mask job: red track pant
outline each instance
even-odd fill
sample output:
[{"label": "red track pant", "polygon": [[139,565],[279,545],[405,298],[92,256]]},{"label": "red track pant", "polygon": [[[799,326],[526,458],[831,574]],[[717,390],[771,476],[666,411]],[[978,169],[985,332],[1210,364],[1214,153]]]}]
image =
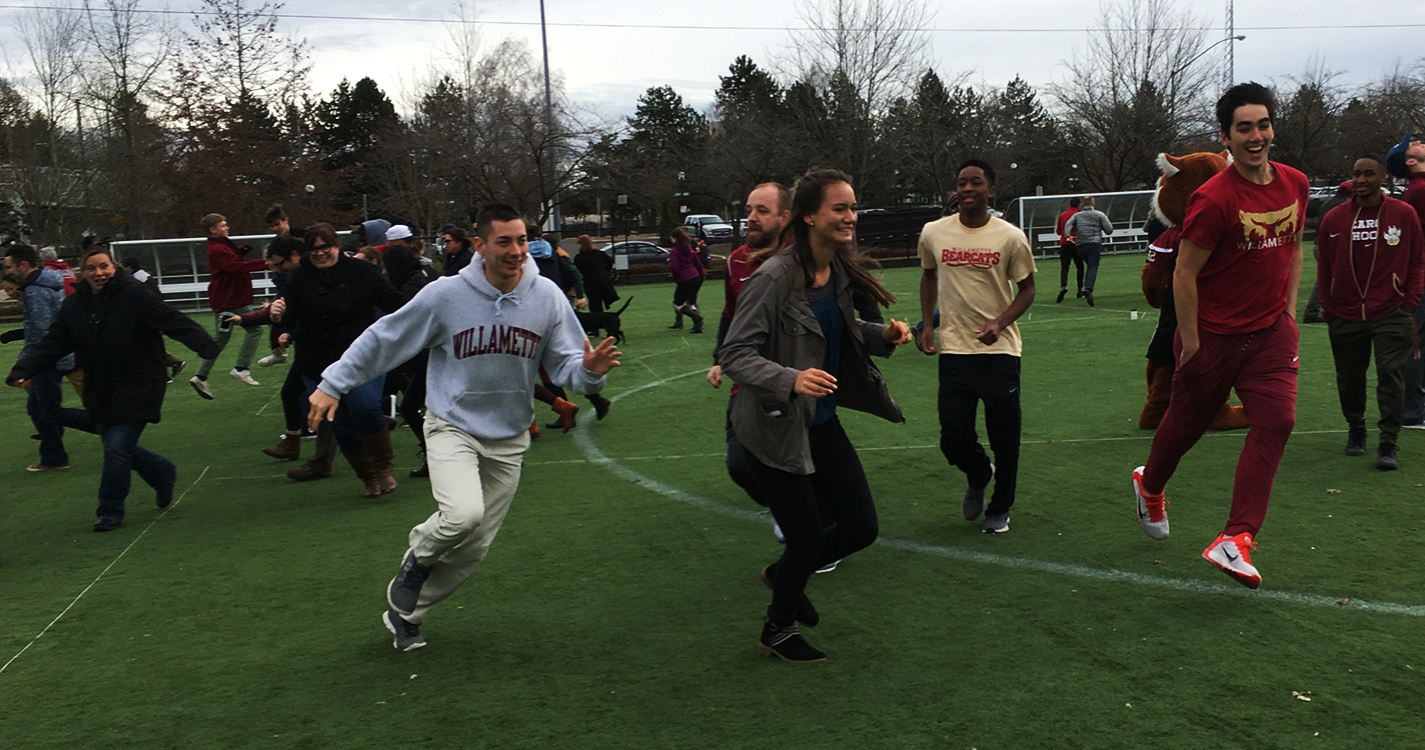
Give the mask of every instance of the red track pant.
[{"label": "red track pant", "polygon": [[[1247,532],[1256,535],[1266,515],[1275,475],[1293,426],[1297,389],[1299,331],[1294,320],[1284,313],[1271,327],[1247,334],[1223,335],[1200,332],[1200,350],[1184,365],[1180,364],[1174,374],[1170,404],[1153,440],[1142,483],[1147,492],[1160,493],[1186,453],[1196,444],[1218,413],[1230,390],[1235,388],[1251,425],[1236,470],[1230,518],[1224,532],[1231,535]],[[1175,335],[1175,355],[1181,359],[1181,336]]]}]

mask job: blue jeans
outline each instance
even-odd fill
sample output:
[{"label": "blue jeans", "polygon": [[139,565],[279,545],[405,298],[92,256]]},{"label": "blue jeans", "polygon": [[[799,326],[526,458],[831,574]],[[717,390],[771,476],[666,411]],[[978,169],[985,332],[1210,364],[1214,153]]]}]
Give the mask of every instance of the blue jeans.
[{"label": "blue jeans", "polygon": [[124,504],[131,487],[131,472],[136,471],[147,484],[155,489],[172,485],[176,479],[176,466],[169,460],[138,445],[138,441],[147,423],[137,422],[98,426],[97,430],[104,449],[104,461],[99,490],[99,504],[96,515],[100,521],[122,522],[125,508]]},{"label": "blue jeans", "polygon": [[[384,375],[355,387],[342,397],[331,428],[340,449],[344,452],[352,452],[361,448],[364,436],[381,432],[387,428],[386,418],[382,403]],[[316,389],[318,382],[309,377],[303,376],[308,398]]]},{"label": "blue jeans", "polygon": [[62,440],[63,432],[60,416],[62,397],[61,385],[63,378],[58,371],[52,369],[31,378],[27,402],[27,412],[40,436],[40,463],[49,466],[64,465],[70,462]]}]

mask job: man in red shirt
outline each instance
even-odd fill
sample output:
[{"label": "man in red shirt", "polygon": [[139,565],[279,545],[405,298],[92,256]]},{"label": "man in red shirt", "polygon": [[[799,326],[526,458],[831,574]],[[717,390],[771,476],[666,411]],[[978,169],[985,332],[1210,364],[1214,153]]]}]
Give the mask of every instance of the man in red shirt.
[{"label": "man in red shirt", "polygon": [[[1391,175],[1407,180],[1407,187],[1401,199],[1414,208],[1421,221],[1425,226],[1425,142],[1415,139],[1407,132],[1399,143],[1390,149],[1386,157],[1386,166]],[[1413,356],[1407,360],[1405,371],[1406,392],[1403,416],[1403,426],[1408,429],[1425,429],[1425,361]],[[1425,334],[1425,310],[1416,307],[1417,336]]]},{"label": "man in red shirt", "polygon": [[1056,223],[1056,232],[1059,237],[1059,248],[1061,264],[1061,288],[1055,303],[1061,303],[1066,296],[1068,273],[1071,263],[1076,267],[1076,275],[1078,296],[1083,297],[1085,271],[1084,260],[1078,256],[1074,236],[1065,236],[1065,227],[1068,220],[1078,212],[1081,200],[1077,197],[1069,199],[1069,208],[1059,214]]},{"label": "man in red shirt", "polygon": [[1133,470],[1132,481],[1140,526],[1153,539],[1165,539],[1169,533],[1163,491],[1180,460],[1210,426],[1231,389],[1237,390],[1251,426],[1237,468],[1229,519],[1222,533],[1203,551],[1202,556],[1248,588],[1258,588],[1262,579],[1249,557],[1267,510],[1275,473],[1295,422],[1299,333],[1294,316],[1302,263],[1302,236],[1308,190],[1307,178],[1298,170],[1269,160],[1275,103],[1272,93],[1258,83],[1243,83],[1229,89],[1215,104],[1221,140],[1233,156],[1232,166],[1208,180],[1189,198],[1174,277],[1174,301],[1179,325],[1175,343],[1178,359],[1169,407],[1155,435],[1146,465]]},{"label": "man in red shirt", "polygon": [[1318,281],[1323,315],[1327,323],[1336,370],[1339,399],[1349,430],[1345,454],[1356,457],[1365,453],[1366,376],[1374,344],[1376,366],[1380,437],[1377,468],[1384,470],[1398,469],[1397,438],[1401,425],[1405,392],[1404,368],[1414,346],[1414,317],[1425,282],[1425,258],[1419,217],[1408,203],[1385,196],[1381,188],[1387,175],[1380,159],[1367,155],[1356,161],[1353,170],[1354,197],[1325,214],[1317,233]]},{"label": "man in red shirt", "polygon": [[[266,262],[262,258],[247,260],[243,256],[252,249],[248,246],[238,247],[228,238],[229,228],[224,216],[214,213],[203,217],[200,222],[208,234],[207,258],[210,278],[208,288],[210,308],[214,311],[217,322],[216,341],[220,352],[232,334],[232,324],[224,321],[224,315],[247,313],[254,298],[250,274],[267,270]],[[260,384],[251,376],[249,366],[259,343],[260,329],[255,326],[244,329],[244,338],[234,369],[228,374],[254,387]],[[213,396],[207,382],[208,377],[216,361],[216,357],[204,361],[189,383],[202,398],[211,400]]]}]

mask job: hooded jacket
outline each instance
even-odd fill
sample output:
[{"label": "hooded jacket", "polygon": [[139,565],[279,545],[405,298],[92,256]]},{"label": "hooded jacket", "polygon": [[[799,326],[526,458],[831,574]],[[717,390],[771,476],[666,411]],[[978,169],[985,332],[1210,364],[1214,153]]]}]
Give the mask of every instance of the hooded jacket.
[{"label": "hooded jacket", "polygon": [[245,307],[253,302],[254,297],[250,273],[267,271],[265,261],[261,259],[246,260],[244,256],[251,248],[240,249],[227,237],[212,236],[208,238],[207,253],[210,278],[208,287],[210,308],[215,311]]},{"label": "hooded jacket", "polygon": [[168,378],[162,333],[174,338],[204,358],[215,358],[221,350],[203,327],[161,299],[158,294],[119,269],[96,295],[85,280],[80,282],[74,294],[66,298],[47,334],[21,357],[6,380],[27,379],[54,366],[64,356],[74,351],[78,366],[85,371],[83,401],[90,418],[97,425],[159,421]]},{"label": "hooded jacket", "polygon": [[[30,274],[22,286],[23,292],[22,303],[24,346],[20,353],[21,360],[45,337],[52,325],[66,297],[64,277],[57,271],[44,266]],[[74,370],[73,356],[66,356],[56,363],[56,368],[62,372]]]},{"label": "hooded jacket", "polygon": [[526,257],[521,280],[512,292],[504,295],[486,279],[483,257],[478,255],[456,276],[434,280],[402,309],[377,321],[350,346],[343,356],[322,373],[321,390],[337,397],[406,361],[424,349],[430,349],[426,406],[430,413],[481,439],[506,439],[526,433],[534,419],[533,390],[542,363],[554,382],[582,394],[599,392],[606,378],[583,368],[585,336],[563,292],[550,279],[540,276],[533,258]]},{"label": "hooded jacket", "polygon": [[374,265],[360,259],[339,255],[336,263],[328,268],[317,268],[306,254],[281,292],[287,309],[279,323],[292,328],[297,352],[294,365],[302,376],[319,379],[323,369],[338,359],[375,318],[377,309],[390,313],[400,308],[407,300]]}]

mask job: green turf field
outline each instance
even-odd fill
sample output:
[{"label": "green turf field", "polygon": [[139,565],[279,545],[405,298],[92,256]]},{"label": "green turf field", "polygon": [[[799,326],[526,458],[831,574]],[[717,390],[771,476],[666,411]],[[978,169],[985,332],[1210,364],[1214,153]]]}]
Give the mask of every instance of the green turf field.
[{"label": "green turf field", "polygon": [[[378,619],[409,528],[433,510],[426,483],[403,476],[417,461],[409,432],[397,435],[401,489],[373,502],[342,463],[334,479],[294,486],[260,449],[281,431],[277,392],[286,366],[257,371],[257,389],[224,376],[238,347],[230,346],[211,380],[217,401],[201,402],[181,380],[143,442],[179,463],[181,499],[162,514],[137,478],[124,528],[105,535],[91,533],[100,459],[95,437],[71,433],[72,470],[33,476],[23,469],[38,457],[20,391],[0,388],[0,591],[0,747],[123,748],[772,748],[1410,748],[1425,738],[1419,687],[1425,675],[1425,488],[1425,433],[1402,434],[1400,472],[1374,470],[1374,429],[1366,458],[1347,458],[1324,326],[1304,328],[1297,431],[1288,447],[1255,560],[1265,579],[1259,592],[1244,590],[1199,557],[1224,523],[1241,432],[1206,436],[1169,486],[1173,537],[1153,543],[1135,525],[1128,473],[1146,458],[1150,438],[1135,428],[1143,397],[1143,353],[1157,318],[1138,293],[1139,256],[1104,258],[1095,309],[1071,300],[1055,306],[1058,259],[1042,264],[1040,301],[1023,322],[1024,455],[1010,533],[990,537],[958,516],[964,481],[938,454],[934,361],[907,347],[881,366],[909,421],[901,426],[842,411],[878,499],[882,541],[809,585],[823,620],[808,638],[830,661],[798,667],[758,656],[755,643],[769,596],[757,572],[778,554],[767,516],[730,482],[723,468],[725,394],[702,381],[714,335],[669,331],[671,285],[630,287],[623,365],[610,376],[611,416],[534,442],[519,495],[484,568],[424,624],[428,648],[398,653]],[[917,269],[895,269],[885,279],[902,301],[894,314],[915,319]],[[721,285],[713,282],[700,295],[710,317],[721,307]]]}]

